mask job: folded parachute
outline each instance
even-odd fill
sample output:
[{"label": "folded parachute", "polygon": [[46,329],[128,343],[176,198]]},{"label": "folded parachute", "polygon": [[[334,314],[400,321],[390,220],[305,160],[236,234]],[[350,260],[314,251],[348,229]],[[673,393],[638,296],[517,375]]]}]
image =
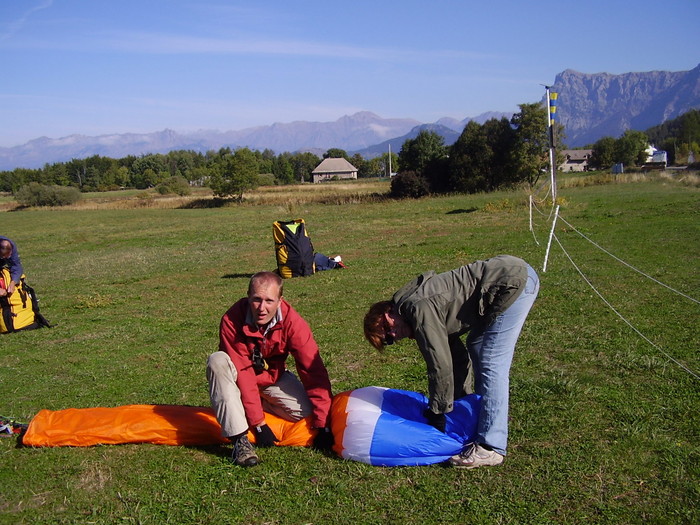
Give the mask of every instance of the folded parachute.
[{"label": "folded parachute", "polygon": [[[458,453],[475,436],[480,404],[479,396],[471,395],[455,401],[453,411],[446,415],[446,433],[442,433],[428,424],[423,414],[428,404],[427,397],[415,392],[372,386],[341,393],[334,396],[331,409],[331,427],[335,441],[334,451],[343,458],[380,466],[427,465],[441,462]],[[211,408],[175,405],[127,405],[109,408],[71,408],[57,411],[41,410],[30,422],[22,440],[23,445],[36,447],[87,446],[106,444],[146,443],[195,446],[223,444],[228,441],[221,436],[221,428]],[[265,414],[266,422],[280,440],[277,444],[281,446],[311,446],[317,431],[311,427],[311,416],[296,422],[289,422],[270,414]],[[248,437],[255,443],[253,432]]]},{"label": "folded parachute", "polygon": [[480,396],[473,394],[455,401],[453,411],[446,415],[446,432],[442,433],[428,424],[422,412],[428,407],[428,399],[420,393],[372,386],[341,393],[334,396],[331,412],[331,424],[335,440],[334,451],[341,457],[378,466],[415,466],[439,463],[460,452],[465,444],[471,441],[475,436],[480,406]]},{"label": "folded parachute", "polygon": [[[22,442],[25,446],[44,447],[75,446],[87,446],[107,444],[148,443],[167,445],[186,445],[190,446],[222,444],[228,441],[221,435],[221,428],[211,408],[175,405],[127,405],[109,408],[73,408],[55,411],[40,410],[30,422],[26,432],[22,437]],[[289,422],[270,414],[265,414],[266,422],[280,440],[277,444],[281,446],[310,446],[316,432],[311,428],[311,417],[295,422]],[[255,443],[255,435],[250,431],[249,438]]]}]

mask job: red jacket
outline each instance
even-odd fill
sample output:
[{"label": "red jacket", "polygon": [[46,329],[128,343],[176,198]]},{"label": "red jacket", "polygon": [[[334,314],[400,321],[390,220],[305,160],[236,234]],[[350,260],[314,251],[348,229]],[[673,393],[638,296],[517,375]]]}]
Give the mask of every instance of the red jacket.
[{"label": "red jacket", "polygon": [[[328,374],[309,326],[305,320],[283,299],[280,304],[282,320],[270,329],[265,337],[254,325],[246,324],[246,317],[249,310],[248,298],[242,298],[225,313],[221,320],[219,350],[224,351],[229,355],[238,373],[237,383],[248,422],[251,427],[264,423],[264,414],[258,388],[274,384],[286,369],[285,362],[290,353],[294,358],[298,375],[313,406],[312,427],[328,427],[328,415],[331,403],[331,387]],[[252,353],[258,344],[263,357],[270,368],[257,375],[252,365]]]}]

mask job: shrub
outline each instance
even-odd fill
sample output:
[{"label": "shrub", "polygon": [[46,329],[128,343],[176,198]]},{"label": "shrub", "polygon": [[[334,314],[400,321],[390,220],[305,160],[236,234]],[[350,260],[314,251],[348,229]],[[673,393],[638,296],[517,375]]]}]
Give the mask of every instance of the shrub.
[{"label": "shrub", "polygon": [[188,195],[191,193],[191,189],[187,180],[181,176],[177,175],[172,177],[171,177],[157,185],[156,189],[159,194],[164,195],[174,193],[181,196]]},{"label": "shrub", "polygon": [[16,192],[15,197],[18,203],[24,206],[63,206],[72,204],[81,199],[81,193],[77,188],[73,187],[50,185],[43,185],[36,182],[32,182],[27,185],[23,186]]},{"label": "shrub", "polygon": [[390,195],[395,198],[418,198],[429,194],[429,190],[428,183],[424,178],[419,176],[413,171],[398,173],[391,181],[391,186]]},{"label": "shrub", "polygon": [[258,186],[272,186],[276,185],[275,175],[271,173],[266,173],[264,174],[258,174],[257,178],[257,182]]}]

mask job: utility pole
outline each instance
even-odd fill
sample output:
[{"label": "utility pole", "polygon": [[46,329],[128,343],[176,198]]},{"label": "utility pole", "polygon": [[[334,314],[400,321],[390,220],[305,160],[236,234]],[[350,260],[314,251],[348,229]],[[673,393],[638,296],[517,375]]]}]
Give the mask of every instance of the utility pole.
[{"label": "utility pole", "polygon": [[391,150],[391,146],[389,143],[389,150],[388,148],[389,158],[389,178],[391,178],[392,172],[392,167]]}]

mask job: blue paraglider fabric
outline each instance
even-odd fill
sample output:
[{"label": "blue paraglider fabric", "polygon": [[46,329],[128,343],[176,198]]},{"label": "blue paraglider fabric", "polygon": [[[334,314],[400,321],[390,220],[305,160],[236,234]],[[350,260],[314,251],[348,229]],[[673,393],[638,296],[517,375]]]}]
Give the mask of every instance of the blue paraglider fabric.
[{"label": "blue paraglider fabric", "polygon": [[474,393],[455,401],[453,411],[446,415],[446,432],[442,433],[429,424],[423,414],[428,405],[428,398],[416,392],[372,386],[341,393],[333,397],[332,428],[335,439],[334,449],[341,457],[379,466],[413,466],[439,463],[460,452],[475,436],[481,398]]}]

